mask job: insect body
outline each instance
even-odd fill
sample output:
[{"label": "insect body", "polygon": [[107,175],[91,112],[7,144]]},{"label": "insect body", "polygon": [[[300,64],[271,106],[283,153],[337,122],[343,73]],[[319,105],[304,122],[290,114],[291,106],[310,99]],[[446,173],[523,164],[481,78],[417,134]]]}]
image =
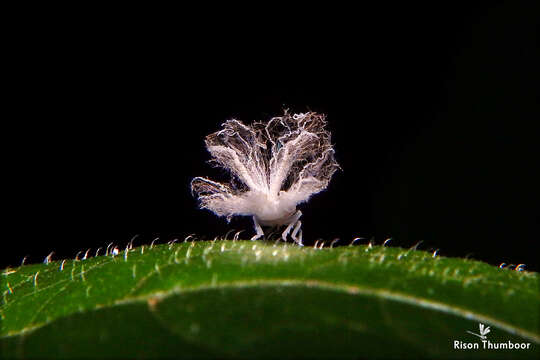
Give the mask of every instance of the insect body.
[{"label": "insect body", "polygon": [[223,129],[207,136],[205,142],[213,163],[228,170],[233,178],[230,184],[219,183],[203,177],[195,177],[191,183],[192,193],[198,196],[200,207],[208,209],[220,216],[226,216],[229,221],[234,216],[252,216],[256,233],[251,240],[256,240],[265,234],[260,226],[286,226],[281,236],[285,242],[289,233],[296,243],[302,246],[301,211],[296,209],[297,205],[306,201],[314,194],[326,189],[333,174],[339,167],[334,158],[334,150],[330,141],[330,134],[325,128],[325,116],[313,112],[290,115],[286,111],[283,116],[273,118],[266,122],[256,122],[249,126],[237,120],[228,120],[222,125]]}]

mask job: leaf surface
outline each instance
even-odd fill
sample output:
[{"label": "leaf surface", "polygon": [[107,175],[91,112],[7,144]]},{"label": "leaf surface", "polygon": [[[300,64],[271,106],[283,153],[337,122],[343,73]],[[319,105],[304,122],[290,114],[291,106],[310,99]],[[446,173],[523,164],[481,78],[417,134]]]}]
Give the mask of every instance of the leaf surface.
[{"label": "leaf surface", "polygon": [[[530,358],[540,354],[540,303],[539,274],[500,269],[478,261],[434,256],[428,252],[381,246],[362,246],[315,249],[257,241],[206,241],[187,243],[139,247],[118,254],[79,260],[61,261],[4,269],[1,276],[2,301],[0,308],[0,354],[7,358],[47,357],[51,358],[96,357],[148,358],[171,357],[335,357],[486,358]],[[492,327],[486,338],[492,342],[531,343],[529,350],[453,350],[454,341],[479,342],[479,338],[467,332],[479,333],[479,323]]]}]

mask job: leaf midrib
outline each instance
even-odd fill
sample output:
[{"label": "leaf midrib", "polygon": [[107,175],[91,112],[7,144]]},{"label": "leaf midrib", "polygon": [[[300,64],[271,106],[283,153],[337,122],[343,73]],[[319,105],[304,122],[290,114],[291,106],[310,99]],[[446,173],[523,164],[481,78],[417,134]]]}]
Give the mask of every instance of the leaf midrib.
[{"label": "leaf midrib", "polygon": [[[349,284],[338,284],[317,280],[269,279],[256,279],[247,281],[240,281],[222,282],[218,284],[202,284],[191,287],[174,287],[166,291],[160,291],[149,294],[127,297],[115,301],[109,304],[98,304],[87,311],[91,311],[120,305],[138,303],[146,303],[150,306],[157,301],[161,301],[171,296],[220,289],[237,289],[255,287],[307,287],[344,293],[351,295],[370,296],[384,300],[388,300],[454,315],[466,319],[488,324],[536,343],[540,345],[540,336],[524,329],[479,313],[461,308],[457,306],[446,304],[423,297],[414,296],[400,292]],[[37,329],[49,323],[44,322],[6,334],[0,338],[22,335]]]}]

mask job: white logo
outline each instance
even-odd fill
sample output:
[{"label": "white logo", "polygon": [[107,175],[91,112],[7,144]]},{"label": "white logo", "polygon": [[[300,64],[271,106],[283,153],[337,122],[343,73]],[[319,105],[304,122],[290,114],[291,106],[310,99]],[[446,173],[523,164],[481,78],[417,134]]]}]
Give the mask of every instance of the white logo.
[{"label": "white logo", "polygon": [[480,334],[477,334],[471,331],[466,330],[468,331],[467,332],[476,336],[477,336],[483,340],[484,340],[488,339],[486,335],[491,331],[489,326],[487,327],[485,327],[485,325],[481,323],[479,323],[479,328]]},{"label": "white logo", "polygon": [[490,327],[483,324],[479,322],[479,334],[472,331],[467,330],[466,332],[473,335],[477,337],[481,340],[481,343],[477,342],[465,342],[458,340],[453,340],[453,348],[457,350],[479,350],[477,349],[492,350],[507,349],[524,350],[531,349],[531,342],[525,343],[526,342],[520,343],[510,341],[493,343],[487,339],[487,336],[491,331]]}]

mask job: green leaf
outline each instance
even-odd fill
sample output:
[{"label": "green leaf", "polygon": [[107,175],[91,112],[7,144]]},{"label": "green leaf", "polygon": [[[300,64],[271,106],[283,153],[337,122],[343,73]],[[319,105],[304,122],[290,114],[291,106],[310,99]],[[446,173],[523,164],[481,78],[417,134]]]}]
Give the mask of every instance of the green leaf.
[{"label": "green leaf", "polygon": [[[80,260],[69,260],[4,269],[1,275],[1,304],[0,353],[3,358],[74,358],[119,357],[123,358],[196,357],[283,357],[448,358],[531,358],[540,355],[540,302],[539,273],[502,269],[477,261],[435,256],[428,252],[381,246],[362,246],[315,249],[257,241],[206,241],[137,248],[117,254]],[[483,350],[480,338],[467,332],[479,333],[479,322],[491,328],[486,338],[492,343],[530,343],[528,350]],[[454,350],[454,341],[480,344],[480,350]]]}]

